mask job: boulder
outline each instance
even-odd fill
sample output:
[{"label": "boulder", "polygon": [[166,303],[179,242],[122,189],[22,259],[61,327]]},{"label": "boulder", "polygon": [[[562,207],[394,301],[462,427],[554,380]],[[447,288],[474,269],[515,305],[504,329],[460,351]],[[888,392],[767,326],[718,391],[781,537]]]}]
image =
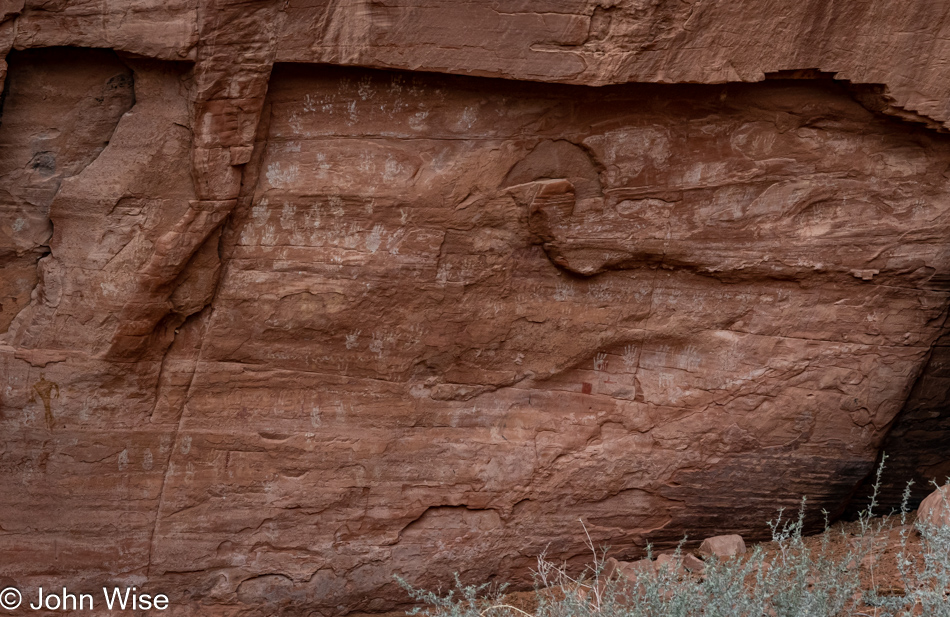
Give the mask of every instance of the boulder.
[{"label": "boulder", "polygon": [[673,571],[682,570],[682,556],[668,553],[657,555],[655,566],[658,571],[667,570]]},{"label": "boulder", "polygon": [[637,577],[645,573],[650,573],[655,572],[658,563],[649,559],[642,559],[631,562],[619,561],[613,558],[609,558],[606,563],[603,574],[606,578],[617,577],[632,582],[636,581]]},{"label": "boulder", "polygon": [[705,539],[700,546],[698,550],[699,554],[706,556],[714,556],[721,559],[725,559],[746,553],[745,542],[741,536],[735,534],[712,537]]},{"label": "boulder", "polygon": [[950,526],[950,483],[936,490],[923,500],[918,509],[918,521],[924,525],[939,526]]},{"label": "boulder", "polygon": [[689,571],[695,574],[702,574],[705,570],[705,561],[690,553],[685,555],[684,556],[682,561],[684,567]]}]

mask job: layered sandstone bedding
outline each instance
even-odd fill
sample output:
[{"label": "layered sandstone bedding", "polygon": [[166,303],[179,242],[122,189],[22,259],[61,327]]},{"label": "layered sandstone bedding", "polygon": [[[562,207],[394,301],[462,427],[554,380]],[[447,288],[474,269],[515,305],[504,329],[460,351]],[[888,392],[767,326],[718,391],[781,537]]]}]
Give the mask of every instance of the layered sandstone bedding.
[{"label": "layered sandstone bedding", "polygon": [[[762,539],[776,507],[796,505],[803,494],[837,516],[873,466],[888,433],[898,449],[922,442],[920,423],[946,421],[942,338],[948,302],[950,146],[932,99],[946,83],[924,74],[916,91],[880,66],[822,73],[846,60],[796,56],[719,72],[671,59],[669,71],[610,63],[610,37],[636,37],[633,3],[517,15],[520,30],[470,21],[496,38],[498,56],[458,55],[471,31],[446,7],[285,7],[262,3],[131,8],[123,20],[76,6],[16,9],[2,27],[11,44],[0,125],[0,579],[27,589],[68,578],[73,588],[118,581],[169,594],[180,614],[329,614],[391,610],[408,600],[392,575],[429,588],[458,571],[469,580],[527,580],[538,553],[575,562],[588,556],[576,522],[582,516],[593,538],[627,560],[682,539],[731,532]],[[691,18],[660,3],[654,9],[656,38],[687,55],[683,19],[735,25],[711,8]],[[587,72],[559,74],[566,41],[586,23]],[[904,469],[934,475],[947,463],[938,446],[906,453]],[[311,15],[322,15],[322,47],[303,36]],[[543,43],[542,25],[566,36]],[[521,59],[514,42],[534,39]],[[622,51],[644,61],[648,49]],[[414,46],[397,37],[415,30]]]}]

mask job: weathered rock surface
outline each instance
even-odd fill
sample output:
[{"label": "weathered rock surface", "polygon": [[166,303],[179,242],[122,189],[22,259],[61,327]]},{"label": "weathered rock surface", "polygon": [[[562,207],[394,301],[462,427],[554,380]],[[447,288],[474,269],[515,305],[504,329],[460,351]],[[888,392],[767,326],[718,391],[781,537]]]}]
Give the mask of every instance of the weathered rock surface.
[{"label": "weathered rock surface", "polygon": [[[905,489],[909,489],[908,507],[914,509],[932,492],[933,482],[944,483],[950,476],[950,450],[947,445],[950,440],[950,336],[945,334],[933,345],[925,370],[917,381],[904,407],[882,445],[882,452],[887,455],[878,493],[878,501],[882,507],[878,512],[885,512],[902,505]],[[876,474],[870,474],[856,491],[845,514],[854,519],[860,511],[868,507]],[[908,487],[909,480],[914,482]]]},{"label": "weathered rock surface", "polygon": [[[748,3],[555,2],[500,8],[493,3],[136,2],[125,5],[26,2],[0,4],[0,47],[11,49],[0,128],[0,426],[0,576],[26,589],[65,581],[77,591],[115,580],[170,594],[179,614],[328,614],[388,610],[407,600],[391,575],[431,587],[457,571],[470,580],[525,578],[538,553],[584,562],[588,555],[577,519],[623,558],[717,531],[761,538],[776,506],[794,506],[805,493],[815,507],[838,511],[867,472],[922,371],[932,374],[948,305],[950,140],[936,131],[949,118],[950,82],[941,45],[950,19],[931,2],[895,14],[894,4],[790,3],[785,8]],[[407,69],[411,72],[308,64],[318,62]],[[463,73],[561,84],[432,74]],[[33,50],[53,46],[106,48]]]}]

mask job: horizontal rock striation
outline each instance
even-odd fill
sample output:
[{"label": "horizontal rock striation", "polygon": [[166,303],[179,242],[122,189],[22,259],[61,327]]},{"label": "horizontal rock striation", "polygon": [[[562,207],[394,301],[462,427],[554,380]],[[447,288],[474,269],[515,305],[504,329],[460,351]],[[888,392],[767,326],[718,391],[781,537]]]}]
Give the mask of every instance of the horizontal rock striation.
[{"label": "horizontal rock striation", "polygon": [[[117,582],[168,595],[179,614],[248,615],[377,613],[406,605],[393,574],[432,587],[458,572],[469,581],[527,580],[539,553],[578,563],[588,560],[580,523],[619,559],[638,559],[649,541],[665,549],[683,538],[732,533],[760,539],[777,507],[808,503],[839,514],[882,450],[926,441],[906,425],[941,414],[950,266],[950,142],[943,132],[948,81],[936,61],[945,15],[928,3],[884,21],[884,2],[846,13],[838,4],[789,3],[784,21],[752,2],[717,6],[685,2],[541,3],[394,3],[143,2],[116,10],[80,3],[0,3],[0,41],[9,50],[0,125],[0,495],[0,582],[35,589],[68,578],[71,590]],[[924,474],[945,468],[938,435],[901,465]],[[866,48],[869,32],[888,44]]]}]

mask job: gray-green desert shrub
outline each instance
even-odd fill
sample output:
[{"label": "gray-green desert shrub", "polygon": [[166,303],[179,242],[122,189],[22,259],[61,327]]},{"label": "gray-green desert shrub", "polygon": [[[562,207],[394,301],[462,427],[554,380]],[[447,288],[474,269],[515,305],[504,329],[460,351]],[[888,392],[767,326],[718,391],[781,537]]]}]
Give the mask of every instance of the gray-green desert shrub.
[{"label": "gray-green desert shrub", "polygon": [[[897,616],[924,615],[928,617],[950,617],[950,526],[940,526],[917,520],[914,527],[921,537],[920,548],[917,552],[907,549],[910,531],[906,526],[901,528],[900,549],[896,557],[904,593],[896,595],[882,595],[874,588],[865,596],[865,602],[878,609],[880,617]],[[905,525],[908,513],[906,507],[910,485],[904,493],[904,505],[901,512],[901,523]],[[943,495],[944,506],[950,508],[945,491]]]},{"label": "gray-green desert shrub", "polygon": [[882,595],[875,586],[862,592],[861,563],[869,564],[871,578],[875,577],[873,568],[884,548],[877,538],[892,525],[892,518],[873,518],[882,465],[869,508],[860,515],[856,537],[847,539],[848,550],[843,556],[832,551],[828,525],[816,549],[803,535],[806,503],[804,499],[797,516],[787,520],[781,510],[770,525],[774,548],[768,553],[759,545],[748,555],[724,560],[708,559],[701,577],[678,567],[682,544],[665,567],[647,568],[630,578],[605,569],[605,551],[597,551],[587,535],[587,543],[593,554],[592,563],[578,576],[570,575],[567,568],[540,557],[537,564],[534,614],[504,603],[503,589],[463,586],[456,577],[456,590],[444,595],[414,589],[403,583],[415,600],[426,605],[415,612],[434,617],[668,617],[832,617],[841,616],[908,617],[915,615],[950,617],[950,527],[937,527],[919,523],[915,527],[920,536],[920,549],[916,553],[908,549],[909,534],[914,533],[907,524],[907,494],[900,514],[901,538],[897,561],[904,588],[900,594]]}]

